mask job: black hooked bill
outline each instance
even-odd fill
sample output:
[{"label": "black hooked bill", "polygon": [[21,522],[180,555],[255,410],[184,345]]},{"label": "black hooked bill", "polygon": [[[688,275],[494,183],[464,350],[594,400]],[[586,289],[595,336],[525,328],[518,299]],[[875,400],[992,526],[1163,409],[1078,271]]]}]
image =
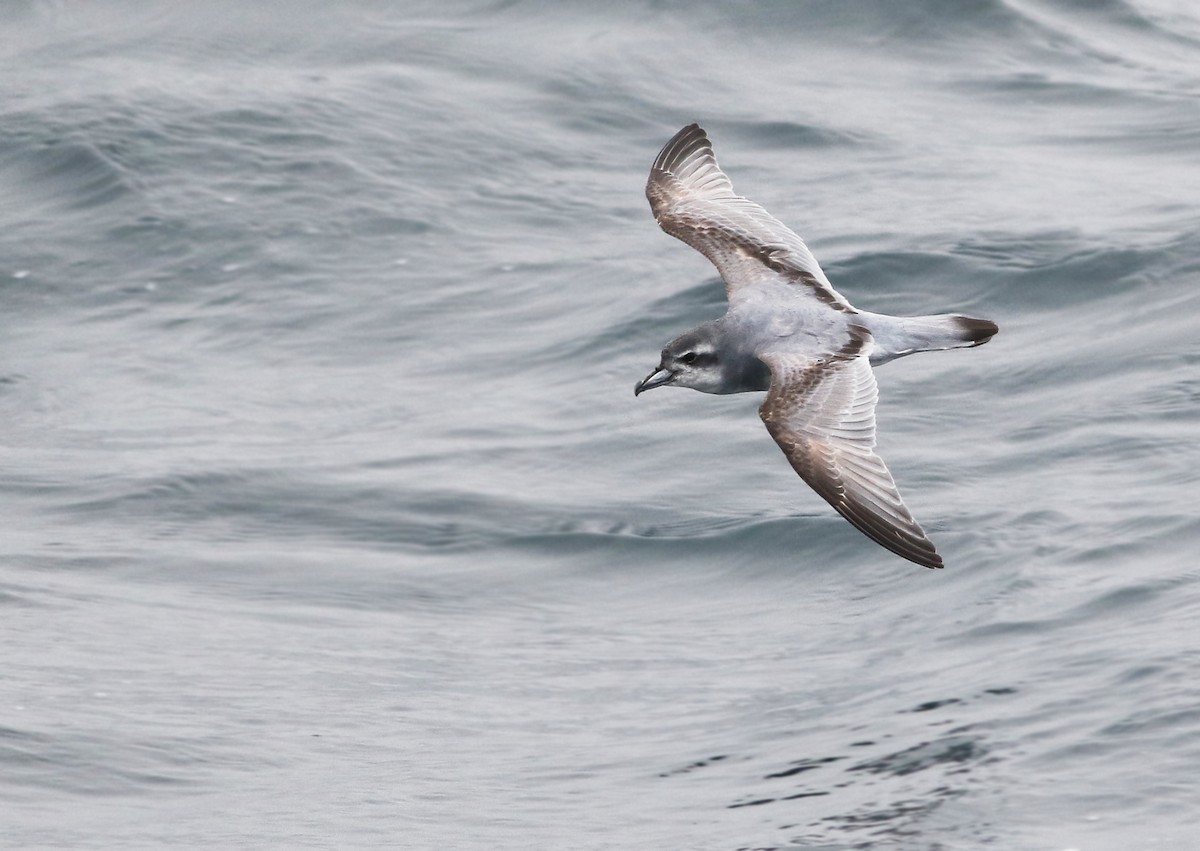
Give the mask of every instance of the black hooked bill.
[{"label": "black hooked bill", "polygon": [[635,397],[644,391],[669,383],[674,377],[674,373],[664,368],[659,367],[655,370],[643,380],[635,386]]}]

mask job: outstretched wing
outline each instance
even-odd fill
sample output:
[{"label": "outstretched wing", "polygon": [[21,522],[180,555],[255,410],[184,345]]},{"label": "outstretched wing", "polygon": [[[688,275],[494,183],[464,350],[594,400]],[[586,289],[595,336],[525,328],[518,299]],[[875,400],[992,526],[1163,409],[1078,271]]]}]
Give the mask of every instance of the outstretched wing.
[{"label": "outstretched wing", "polygon": [[875,451],[877,386],[865,347],[866,332],[857,332],[839,353],[820,359],[785,353],[767,353],[759,356],[771,369],[772,379],[768,395],[759,414],[797,473],[856,528],[895,554],[927,567],[940,568],[944,565],[931,542],[902,501],[890,472]]},{"label": "outstretched wing", "polygon": [[721,170],[705,132],[695,123],[679,131],[664,147],[653,164],[646,189],[651,208],[661,228],[704,254],[717,268],[725,282],[728,298],[735,300],[740,290],[768,280],[793,284],[831,308],[857,313],[847,300],[834,290],[801,238],[757,204],[734,193],[730,180]]}]

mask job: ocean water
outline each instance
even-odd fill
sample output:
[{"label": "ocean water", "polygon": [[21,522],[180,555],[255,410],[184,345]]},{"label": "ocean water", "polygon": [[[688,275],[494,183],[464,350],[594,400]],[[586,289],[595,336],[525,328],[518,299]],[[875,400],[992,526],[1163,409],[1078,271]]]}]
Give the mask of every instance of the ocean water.
[{"label": "ocean water", "polygon": [[[1200,848],[1200,9],[1185,0],[971,0],[759,2],[167,3],[9,3],[0,26],[0,660],[0,845],[13,848],[824,849],[1120,851]],[[704,258],[657,229],[642,194],[650,162],[667,137],[698,120],[737,187],[804,235],[837,288],[863,309],[898,313],[961,312],[995,319],[1002,331],[986,348],[919,355],[880,368],[880,450],[948,565],[932,572],[899,560],[855,532],[794,476],[756,417],[757,395],[715,397],[669,389],[632,397],[667,339],[724,311],[722,284]]]}]

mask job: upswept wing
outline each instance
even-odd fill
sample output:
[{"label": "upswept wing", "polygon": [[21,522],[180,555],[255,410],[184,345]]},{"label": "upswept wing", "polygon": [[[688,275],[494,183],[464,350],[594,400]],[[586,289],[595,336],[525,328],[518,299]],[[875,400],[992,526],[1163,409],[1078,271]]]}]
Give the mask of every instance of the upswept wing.
[{"label": "upswept wing", "polygon": [[761,418],[797,473],[858,530],[894,553],[929,568],[944,566],[932,543],[902,501],[890,472],[875,451],[877,386],[865,347],[867,332],[856,330],[850,342],[838,353],[821,359],[786,353],[767,353],[759,356],[771,369],[772,379],[767,398],[760,409]]},{"label": "upswept wing", "polygon": [[726,284],[727,296],[733,301],[741,290],[767,280],[789,282],[829,307],[851,313],[858,313],[845,298],[834,290],[802,239],[756,203],[734,193],[731,182],[721,170],[705,132],[696,123],[683,128],[664,146],[653,164],[645,192],[660,227],[704,254],[717,268]]}]

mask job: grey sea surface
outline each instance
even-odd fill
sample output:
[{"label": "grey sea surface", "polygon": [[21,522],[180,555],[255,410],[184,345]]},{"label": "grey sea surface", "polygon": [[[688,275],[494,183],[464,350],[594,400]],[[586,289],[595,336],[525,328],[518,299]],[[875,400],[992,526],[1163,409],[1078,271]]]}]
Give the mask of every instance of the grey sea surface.
[{"label": "grey sea surface", "polygon": [[[833,849],[1198,849],[1200,832],[1200,8],[1171,0],[692,2],[57,2],[12,2],[0,23],[0,660],[0,844],[10,848]],[[667,339],[724,311],[722,284],[702,256],[657,230],[641,192],[654,153],[690,121],[704,125],[734,186],[798,230],[841,292],[863,309],[904,314],[959,312],[995,319],[1002,331],[986,348],[917,355],[879,369],[881,453],[948,565],[930,572],[894,557],[853,530],[795,476],[757,418],[758,393],[721,398],[668,389],[632,397]]]}]

